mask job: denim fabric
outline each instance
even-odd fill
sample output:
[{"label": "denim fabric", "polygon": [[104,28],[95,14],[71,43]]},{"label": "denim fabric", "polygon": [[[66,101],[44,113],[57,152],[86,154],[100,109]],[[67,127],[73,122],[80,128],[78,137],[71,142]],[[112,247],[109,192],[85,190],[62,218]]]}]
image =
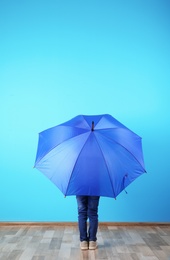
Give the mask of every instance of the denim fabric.
[{"label": "denim fabric", "polygon": [[[95,241],[97,240],[96,233],[97,235],[98,223],[98,208],[100,196],[76,196],[77,200],[78,208],[78,220],[80,235],[80,241]],[[89,219],[89,228],[87,231],[87,219]]]}]

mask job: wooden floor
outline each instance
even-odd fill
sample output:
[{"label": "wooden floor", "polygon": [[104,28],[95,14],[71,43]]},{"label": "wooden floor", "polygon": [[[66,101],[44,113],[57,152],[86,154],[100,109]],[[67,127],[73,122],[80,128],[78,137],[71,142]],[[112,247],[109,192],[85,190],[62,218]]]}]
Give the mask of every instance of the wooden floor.
[{"label": "wooden floor", "polygon": [[91,250],[81,251],[79,247],[79,234],[77,225],[59,226],[27,226],[23,225],[19,226],[13,226],[0,226],[0,260],[51,260],[55,259],[62,260],[68,259],[73,260],[89,259],[91,260],[95,259],[124,260],[166,260],[170,259],[170,225],[142,226],[139,225],[135,226],[123,226],[101,225],[99,226],[98,235],[98,250]]}]

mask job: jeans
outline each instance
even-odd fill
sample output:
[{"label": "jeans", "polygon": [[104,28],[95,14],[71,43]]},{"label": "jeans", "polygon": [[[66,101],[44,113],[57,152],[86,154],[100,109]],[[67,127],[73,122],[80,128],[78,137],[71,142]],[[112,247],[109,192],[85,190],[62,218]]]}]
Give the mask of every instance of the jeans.
[{"label": "jeans", "polygon": [[[100,196],[76,196],[78,207],[78,220],[80,235],[80,241],[95,241],[97,240],[96,233],[97,235],[98,223],[98,208]],[[89,217],[89,228],[87,232],[87,220]]]}]

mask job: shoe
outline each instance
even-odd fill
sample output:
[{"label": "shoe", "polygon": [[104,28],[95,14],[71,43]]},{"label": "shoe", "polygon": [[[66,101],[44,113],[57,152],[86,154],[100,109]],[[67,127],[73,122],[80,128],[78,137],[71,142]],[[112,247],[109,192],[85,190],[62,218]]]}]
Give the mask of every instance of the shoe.
[{"label": "shoe", "polygon": [[97,242],[95,241],[89,241],[89,249],[91,250],[95,250],[97,247]]},{"label": "shoe", "polygon": [[81,250],[88,250],[89,246],[88,248],[88,242],[86,241],[82,241],[81,240],[80,245]]}]

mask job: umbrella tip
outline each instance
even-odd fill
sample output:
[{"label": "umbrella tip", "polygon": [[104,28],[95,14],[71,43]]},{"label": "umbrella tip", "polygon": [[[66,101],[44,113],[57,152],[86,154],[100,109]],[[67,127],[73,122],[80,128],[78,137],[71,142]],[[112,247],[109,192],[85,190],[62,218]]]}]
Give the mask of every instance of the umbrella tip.
[{"label": "umbrella tip", "polygon": [[92,121],[92,124],[91,131],[94,131],[94,121]]}]

